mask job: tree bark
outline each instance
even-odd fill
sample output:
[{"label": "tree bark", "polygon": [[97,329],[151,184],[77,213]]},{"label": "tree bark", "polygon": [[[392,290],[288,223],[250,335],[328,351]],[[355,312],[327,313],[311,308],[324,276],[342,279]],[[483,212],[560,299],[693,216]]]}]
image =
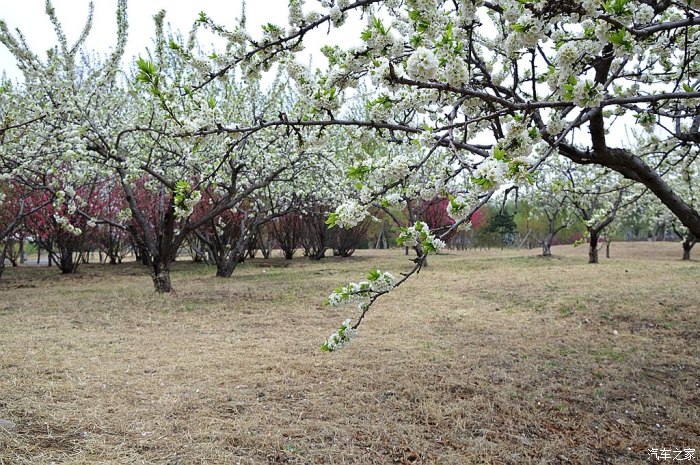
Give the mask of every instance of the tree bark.
[{"label": "tree bark", "polygon": [[5,243],[0,251],[0,279],[1,279],[5,269],[5,259],[6,253],[7,243]]},{"label": "tree bark", "polygon": [[690,257],[691,251],[696,242],[696,240],[690,238],[686,238],[683,242],[682,244],[683,248],[683,260],[690,260]]},{"label": "tree bark", "polygon": [[598,251],[599,231],[589,231],[590,235],[589,248],[589,264],[595,264],[599,263],[598,255]]},{"label": "tree bark", "polygon": [[551,239],[548,235],[542,243],[542,251],[543,249],[542,256],[543,256],[547,257],[552,255],[551,250]]},{"label": "tree bark", "polygon": [[151,274],[156,292],[161,293],[168,293],[172,291],[172,286],[169,267],[166,265],[158,267],[154,267]]},{"label": "tree bark", "polygon": [[235,257],[231,257],[233,258],[221,260],[217,262],[217,266],[216,277],[225,278],[230,278],[241,259]]}]

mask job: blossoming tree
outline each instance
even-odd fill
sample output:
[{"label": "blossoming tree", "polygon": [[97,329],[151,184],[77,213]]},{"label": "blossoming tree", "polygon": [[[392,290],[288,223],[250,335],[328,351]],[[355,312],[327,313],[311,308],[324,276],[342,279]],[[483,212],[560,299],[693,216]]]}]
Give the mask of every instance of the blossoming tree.
[{"label": "blossoming tree", "polygon": [[[446,159],[466,184],[470,192],[487,191],[513,179],[522,181],[537,160],[559,154],[581,165],[595,164],[611,169],[651,190],[696,236],[700,229],[700,214],[669,186],[658,166],[628,148],[620,136],[627,124],[641,124],[653,131],[668,128],[664,136],[680,144],[695,145],[700,137],[697,107],[700,94],[698,86],[700,5],[696,0],[650,4],[633,0],[607,1],[592,0],[580,3],[525,2],[514,0],[459,2],[423,0],[324,0],[316,12],[301,0],[290,1],[289,27],[266,25],[262,38],[253,37],[239,27],[230,31],[203,15],[202,24],[229,40],[229,46],[205,72],[196,88],[202,88],[239,66],[251,72],[259,72],[275,61],[286,63],[316,108],[316,113],[292,116],[266,123],[293,127],[337,125],[381,132],[388,142],[419,144],[427,158],[440,157]],[[360,47],[325,47],[329,68],[312,79],[290,58],[309,30],[321,27],[337,28],[353,13],[360,11],[367,22]],[[366,102],[372,117],[362,120],[338,118],[344,92],[363,78],[372,81],[373,97]],[[369,202],[342,205],[335,211],[338,225],[350,225],[363,216],[360,212]],[[415,243],[424,228],[417,223],[401,241]]]}]

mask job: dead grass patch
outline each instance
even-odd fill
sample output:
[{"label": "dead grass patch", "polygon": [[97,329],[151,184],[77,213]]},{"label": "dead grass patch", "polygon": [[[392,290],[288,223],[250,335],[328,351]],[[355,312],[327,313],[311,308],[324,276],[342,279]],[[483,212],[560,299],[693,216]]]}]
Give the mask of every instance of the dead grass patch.
[{"label": "dead grass patch", "polygon": [[65,277],[43,268],[8,269],[0,284],[0,416],[17,424],[12,430],[0,430],[0,464],[70,463],[247,464],[437,463],[550,464],[646,463],[648,447],[700,447],[700,362],[698,358],[700,274],[696,262],[681,262],[679,244],[617,244],[612,245],[613,258],[593,267],[586,263],[586,250],[555,246],[555,258],[545,259],[526,251],[471,251],[430,258],[430,266],[404,288],[380,301],[369,315],[356,342],[336,354],[321,354],[319,344],[353,310],[328,308],[322,304],[330,290],[350,280],[361,279],[371,266],[398,272],[411,265],[399,250],[362,252],[351,260],[330,259],[319,262],[254,259],[241,265],[231,279],[215,278],[213,268],[182,262],[175,267],[173,280],[176,292],[169,296],[154,295],[148,274],[136,264],[83,266],[78,276]]}]

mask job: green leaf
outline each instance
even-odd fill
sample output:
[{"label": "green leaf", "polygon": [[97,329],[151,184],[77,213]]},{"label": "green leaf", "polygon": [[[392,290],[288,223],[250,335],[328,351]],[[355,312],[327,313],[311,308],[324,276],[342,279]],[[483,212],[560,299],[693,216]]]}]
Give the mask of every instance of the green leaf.
[{"label": "green leaf", "polygon": [[346,174],[349,178],[354,179],[358,179],[358,180],[362,179],[371,171],[369,167],[362,164],[348,168]]},{"label": "green leaf", "polygon": [[473,177],[472,180],[473,183],[480,186],[486,190],[490,189],[490,188],[494,187],[495,183],[486,178],[477,178]]},{"label": "green leaf", "polygon": [[442,38],[440,44],[443,45],[451,45],[453,41],[454,34],[453,33],[453,23],[450,21],[446,27]]},{"label": "green leaf", "polygon": [[331,212],[328,217],[325,221],[324,223],[330,228],[336,227],[337,223],[338,217],[337,213],[333,212]]},{"label": "green leaf", "polygon": [[373,20],[374,26],[374,28],[381,34],[386,36],[388,31],[387,30],[384,26],[383,23],[380,18],[376,17],[375,16]]},{"label": "green leaf", "polygon": [[368,280],[371,281],[376,281],[381,276],[381,272],[377,269],[374,269],[370,271],[368,275]]},{"label": "green leaf", "polygon": [[153,63],[142,58],[137,59],[137,65],[139,72],[136,77],[137,81],[145,83],[153,83],[157,76],[157,67]]},{"label": "green leaf", "polygon": [[495,145],[494,150],[494,158],[499,161],[501,161],[505,158],[506,154],[504,150],[500,147]]},{"label": "green leaf", "polygon": [[603,5],[606,12],[610,14],[620,15],[623,16],[631,14],[631,13],[627,6],[628,0],[607,0]]},{"label": "green leaf", "polygon": [[176,206],[182,206],[189,195],[190,185],[186,180],[179,180],[175,183],[174,194],[174,202]]},{"label": "green leaf", "polygon": [[423,252],[429,254],[438,252],[437,251],[437,250],[434,246],[431,240],[426,240],[421,243],[421,244]]}]

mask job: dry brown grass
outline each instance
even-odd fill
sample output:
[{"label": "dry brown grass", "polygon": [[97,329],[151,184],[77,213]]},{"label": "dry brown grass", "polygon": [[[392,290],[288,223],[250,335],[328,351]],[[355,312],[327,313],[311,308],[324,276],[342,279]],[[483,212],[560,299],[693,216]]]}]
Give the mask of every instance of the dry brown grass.
[{"label": "dry brown grass", "polygon": [[0,283],[0,418],[17,423],[12,430],[0,430],[0,464],[85,463],[229,464],[301,463],[495,463],[647,463],[648,447],[700,447],[699,328],[700,265],[681,261],[679,244],[619,244],[612,244],[613,259],[588,266],[584,248],[554,247],[555,258],[545,259],[526,251],[453,252],[431,259],[430,267],[395,294],[380,301],[365,321],[355,342],[338,353],[324,355],[318,346],[352,310],[323,307],[324,299],[336,285],[361,278],[372,265],[398,272],[410,265],[399,250],[360,253],[349,260],[330,259],[319,262],[256,259],[243,265],[230,280],[216,279],[211,268],[178,262],[173,279],[177,292],[167,297],[154,294],[147,273],[135,264],[116,266],[85,265],[78,276],[59,276],[55,270],[31,268],[9,269]]}]

